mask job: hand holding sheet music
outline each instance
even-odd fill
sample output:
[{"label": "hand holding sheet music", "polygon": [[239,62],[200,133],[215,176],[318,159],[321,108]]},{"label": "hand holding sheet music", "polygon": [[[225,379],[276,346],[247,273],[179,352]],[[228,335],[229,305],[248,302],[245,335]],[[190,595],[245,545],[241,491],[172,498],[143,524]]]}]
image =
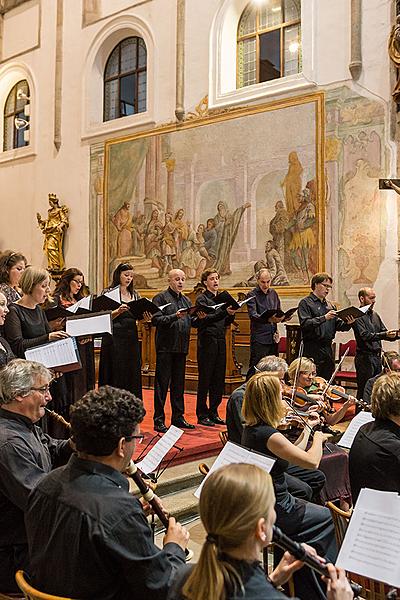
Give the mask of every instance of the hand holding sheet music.
[{"label": "hand holding sheet music", "polygon": [[159,465],[163,459],[182,435],[183,431],[175,426],[171,425],[168,430],[150,450],[144,458],[136,465],[143,473],[147,474],[155,470]]},{"label": "hand holding sheet music", "polygon": [[350,449],[357,433],[361,426],[369,422],[374,421],[374,418],[370,412],[364,411],[360,411],[351,421],[347,429],[343,435],[337,443],[339,446]]},{"label": "hand holding sheet music", "polygon": [[193,494],[198,498],[201,496],[201,490],[204,483],[208,476],[217,469],[225,465],[230,464],[245,463],[255,465],[263,469],[269,473],[275,462],[275,460],[262,454],[249,450],[238,445],[228,441],[225,445],[205,478],[199,487]]}]

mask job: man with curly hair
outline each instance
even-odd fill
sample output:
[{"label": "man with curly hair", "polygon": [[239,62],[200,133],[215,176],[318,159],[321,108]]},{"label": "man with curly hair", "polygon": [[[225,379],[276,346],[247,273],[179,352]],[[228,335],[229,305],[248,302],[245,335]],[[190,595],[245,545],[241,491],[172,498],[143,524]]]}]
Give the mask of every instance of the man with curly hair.
[{"label": "man with curly hair", "polygon": [[77,598],[93,598],[97,600],[164,599],[176,568],[185,562],[185,549],[189,536],[186,530],[171,517],[162,550],[154,545],[150,529],[141,503],[129,493],[129,484],[124,474],[135,448],[136,440],[141,439],[140,428],[145,412],[142,401],[126,390],[105,386],[89,392],[71,408],[71,431],[77,452],[65,467],[58,469],[43,479],[31,495],[26,518],[26,522],[31,561],[31,574],[34,584],[46,593]]}]

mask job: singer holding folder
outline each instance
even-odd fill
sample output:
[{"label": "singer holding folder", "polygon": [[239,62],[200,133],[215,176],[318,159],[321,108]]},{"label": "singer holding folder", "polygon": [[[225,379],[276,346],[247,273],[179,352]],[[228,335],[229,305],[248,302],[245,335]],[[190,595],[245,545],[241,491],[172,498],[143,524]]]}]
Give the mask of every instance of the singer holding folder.
[{"label": "singer holding folder", "polygon": [[[274,508],[275,498],[270,475],[257,466],[246,464],[229,464],[218,469],[207,478],[201,492],[199,510],[201,519],[207,534],[198,562],[195,566],[188,565],[180,571],[171,589],[169,600],[256,600],[283,600],[287,597],[276,588],[286,583],[294,573],[299,574],[309,568],[286,551],[277,566],[267,578],[260,562],[260,553],[271,543],[273,535],[273,527],[276,517]],[[327,596],[328,600],[351,600],[353,595],[344,571],[336,569],[331,563],[328,567],[330,579],[326,581],[328,587]],[[305,546],[306,551],[320,561],[312,548]],[[302,596],[302,600],[312,600],[314,596]]]},{"label": "singer holding folder", "polygon": [[[128,263],[120,263],[114,271],[110,288],[106,289],[102,293],[119,286],[121,306],[112,312],[113,322],[113,335],[104,335],[102,341],[99,370],[99,385],[109,385],[128,390],[140,398],[142,397],[141,356],[136,319],[129,310],[125,303],[140,299],[140,295],[133,287],[134,270],[132,265]],[[151,321],[151,315],[144,313],[144,320]]]}]

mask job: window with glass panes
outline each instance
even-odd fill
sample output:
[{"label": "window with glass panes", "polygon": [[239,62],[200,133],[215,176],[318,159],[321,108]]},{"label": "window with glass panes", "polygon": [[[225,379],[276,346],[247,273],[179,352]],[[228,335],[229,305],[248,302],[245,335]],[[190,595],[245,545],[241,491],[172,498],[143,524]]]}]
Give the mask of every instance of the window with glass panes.
[{"label": "window with glass panes", "polygon": [[237,40],[237,87],[239,88],[299,73],[301,69],[301,0],[265,0],[264,3],[256,5],[252,2],[245,8],[239,22]]},{"label": "window with glass panes", "polygon": [[147,52],[144,40],[139,37],[129,37],[120,42],[111,53],[107,61],[104,74],[104,121],[111,120],[146,111],[147,83]]},{"label": "window with glass panes", "polygon": [[29,117],[26,113],[25,106],[29,104],[29,87],[26,80],[20,80],[11,90],[6,101],[4,111],[3,151],[6,151],[26,146],[30,143],[25,140],[25,133],[26,127],[18,129],[15,125],[15,119],[22,119],[29,122]]}]

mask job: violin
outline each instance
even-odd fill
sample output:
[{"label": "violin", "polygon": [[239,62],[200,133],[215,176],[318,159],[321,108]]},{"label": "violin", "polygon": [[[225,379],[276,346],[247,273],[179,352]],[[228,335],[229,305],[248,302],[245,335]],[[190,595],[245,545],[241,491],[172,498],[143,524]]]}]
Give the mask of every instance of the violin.
[{"label": "violin", "polygon": [[319,402],[309,396],[304,388],[297,386],[294,392],[292,386],[284,385],[282,391],[283,399],[287,399],[291,403],[293,397],[296,406],[306,411],[311,408],[319,412],[323,410],[331,410],[330,404],[328,407],[326,402]]},{"label": "violin", "polygon": [[[314,378],[314,382],[312,382],[318,386],[318,392],[325,395],[331,403],[340,399],[347,401],[352,399],[351,395],[346,393],[345,388],[339,385],[329,385],[327,388],[327,383],[325,379],[318,376]],[[370,408],[368,404],[362,400],[355,399],[355,404],[360,407],[364,410],[369,410]]]}]

